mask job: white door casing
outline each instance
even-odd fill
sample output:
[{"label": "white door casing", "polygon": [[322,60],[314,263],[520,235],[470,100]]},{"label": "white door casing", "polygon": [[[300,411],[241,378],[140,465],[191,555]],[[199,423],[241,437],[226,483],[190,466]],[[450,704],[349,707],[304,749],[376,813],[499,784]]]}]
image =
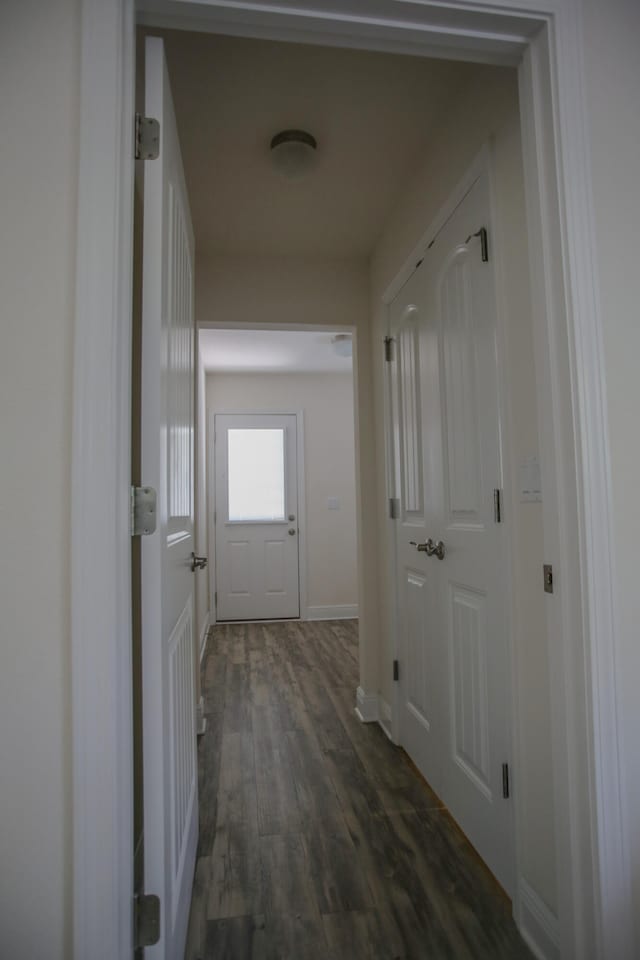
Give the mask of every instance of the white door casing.
[{"label": "white door casing", "polygon": [[198,832],[194,670],[194,576],[191,565],[194,542],[194,333],[193,288],[194,240],[162,40],[148,37],[145,46],[145,114],[160,120],[160,156],[146,163],[144,202],[142,380],[142,475],[157,491],[157,531],[142,541],[142,631],[145,891],[161,898],[161,936],[158,945],[146,948],[146,956],[160,960],[183,960]]},{"label": "white door casing", "polygon": [[[217,414],[215,419],[215,527],[217,597],[216,620],[247,620],[297,618],[300,614],[299,567],[297,433],[297,415],[265,414]],[[276,485],[274,492],[277,503],[269,505],[264,516],[254,515],[257,488],[264,481],[259,456],[247,471],[230,472],[233,443],[243,436],[252,437],[252,443],[257,444],[261,437],[271,438],[276,445],[274,468],[282,474],[274,478]],[[239,513],[233,514],[233,491],[230,499],[230,484],[242,484],[245,472],[249,481],[258,480],[256,487],[251,482],[245,493],[252,503],[238,503]],[[250,459],[257,455],[252,449]]]},{"label": "white door casing", "polygon": [[[429,248],[422,263],[391,305],[391,323],[396,342],[395,356],[400,493],[400,517],[396,525],[398,583],[397,590],[401,641],[400,676],[402,712],[402,742],[508,893],[513,891],[514,874],[511,808],[502,795],[502,765],[510,762],[509,661],[505,620],[505,584],[504,527],[494,515],[494,490],[502,487],[499,410],[497,389],[495,284],[491,262],[484,262],[478,229],[485,228],[490,237],[488,177],[481,176]],[[444,542],[444,559],[418,551],[415,545],[428,539]]]}]

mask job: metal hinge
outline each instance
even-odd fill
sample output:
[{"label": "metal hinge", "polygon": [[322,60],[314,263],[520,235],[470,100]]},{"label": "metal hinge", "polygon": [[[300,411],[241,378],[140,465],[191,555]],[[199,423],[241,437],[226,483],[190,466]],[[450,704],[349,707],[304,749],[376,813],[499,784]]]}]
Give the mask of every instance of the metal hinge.
[{"label": "metal hinge", "polygon": [[501,491],[499,488],[495,488],[493,493],[494,503],[494,523],[501,523],[502,521]]},{"label": "metal hinge", "polygon": [[388,502],[389,508],[389,519],[398,519],[400,515],[400,502],[398,498],[389,498]]},{"label": "metal hinge", "polygon": [[393,359],[393,347],[394,339],[390,336],[386,336],[383,341],[384,345],[384,357],[386,362],[391,362]]},{"label": "metal hinge", "polygon": [[399,678],[399,662],[396,658],[393,662],[393,680],[398,682]]},{"label": "metal hinge", "polygon": [[218,595],[217,591],[215,591],[214,598],[215,606],[217,610]]},{"label": "metal hinge", "polygon": [[132,536],[145,536],[155,533],[157,522],[157,497],[155,489],[151,487],[132,487],[130,498],[130,527]]},{"label": "metal hinge", "polygon": [[488,262],[489,258],[488,253],[488,236],[486,227],[481,227],[478,231],[468,236],[465,242],[467,245],[473,237],[479,237],[481,244],[481,256],[482,262]]},{"label": "metal hinge", "polygon": [[510,795],[509,769],[509,765],[506,763],[502,763],[502,794],[504,799],[508,799]]},{"label": "metal hinge", "polygon": [[150,117],[144,117],[136,112],[135,119],[135,159],[149,160],[158,158],[160,146],[160,125],[158,120]]},{"label": "metal hinge", "polygon": [[554,591],[554,586],[553,569],[552,565],[548,564],[543,564],[543,576],[544,592],[552,594]]},{"label": "metal hinge", "polygon": [[160,936],[160,922],[161,910],[160,899],[157,895],[139,894],[134,897],[134,932],[135,950],[158,943]]}]

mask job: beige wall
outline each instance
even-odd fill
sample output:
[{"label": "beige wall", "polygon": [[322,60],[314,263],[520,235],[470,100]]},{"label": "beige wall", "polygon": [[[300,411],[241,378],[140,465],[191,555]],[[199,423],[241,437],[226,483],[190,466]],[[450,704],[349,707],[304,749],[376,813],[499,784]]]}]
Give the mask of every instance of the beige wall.
[{"label": "beige wall", "polygon": [[615,596],[618,637],[618,672],[621,683],[620,714],[624,736],[622,760],[626,781],[625,799],[630,829],[628,849],[633,869],[637,951],[640,956],[640,724],[640,604],[638,546],[640,542],[640,512],[638,490],[640,471],[640,435],[638,423],[640,408],[640,285],[639,281],[640,169],[640,5],[634,0],[589,0],[585,3],[587,102],[590,106],[590,157],[594,187],[597,264],[602,310],[610,441],[613,506],[613,557],[616,570]]},{"label": "beige wall", "polygon": [[[492,140],[496,216],[491,243],[500,285],[501,320],[505,331],[507,437],[505,443],[509,474],[517,485],[519,464],[525,456],[538,454],[535,376],[531,359],[533,353],[516,74],[503,69],[488,77],[482,87],[472,87],[460,99],[439,132],[428,158],[404,193],[377,246],[372,261],[372,300],[374,307],[375,341],[383,337],[387,320],[381,297],[485,142]],[[520,503],[515,487],[505,491],[514,549],[512,564],[514,593],[513,640],[522,724],[516,732],[518,793],[522,800],[523,822],[520,872],[551,909],[555,909],[556,899],[548,663],[544,611],[539,589],[539,573],[543,558],[540,503]],[[383,363],[375,363],[375,381],[379,494],[378,517],[383,519],[385,502],[382,390]],[[381,651],[381,690],[386,700],[391,700],[391,639],[385,631]],[[390,624],[390,595],[386,565],[379,568],[381,621]],[[381,554],[392,549],[387,521],[379,522]]]},{"label": "beige wall", "polygon": [[[312,615],[321,616],[323,607],[350,606],[357,603],[356,515],[353,404],[353,377],[347,373],[331,374],[312,373],[302,374],[226,374],[214,373],[207,376],[207,404],[209,418],[218,412],[261,412],[304,413],[304,486],[306,505],[306,535],[307,603]],[[339,497],[340,510],[328,510],[328,497]]]},{"label": "beige wall", "polygon": [[0,273],[2,341],[0,352],[0,411],[2,462],[0,473],[0,609],[3,613],[0,646],[0,956],[49,960],[67,960],[71,955],[71,762],[69,605],[70,477],[70,438],[79,80],[79,4],[73,0],[5,0],[0,6]]}]

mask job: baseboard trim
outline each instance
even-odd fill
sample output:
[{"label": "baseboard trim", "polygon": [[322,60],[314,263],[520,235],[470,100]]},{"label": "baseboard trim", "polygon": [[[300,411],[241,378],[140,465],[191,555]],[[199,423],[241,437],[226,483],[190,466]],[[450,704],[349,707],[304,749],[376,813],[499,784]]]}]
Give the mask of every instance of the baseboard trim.
[{"label": "baseboard trim", "polygon": [[392,715],[391,706],[386,702],[382,696],[378,696],[378,704],[379,702],[378,710],[379,714],[378,721],[387,738],[393,742],[392,725]]},{"label": "baseboard trim", "polygon": [[519,878],[519,927],[520,933],[537,960],[560,960],[559,935],[558,919],[523,877]]},{"label": "baseboard trim", "polygon": [[362,687],[358,687],[357,692],[357,701],[355,711],[360,720],[365,723],[376,722],[379,720],[379,698],[377,694],[367,694]]},{"label": "baseboard trim", "polygon": [[312,606],[307,607],[305,620],[358,619],[358,604],[331,605]]},{"label": "baseboard trim", "polygon": [[201,663],[205,652],[206,646],[207,637],[210,626],[210,614],[211,613],[207,612],[204,622],[202,630],[200,635],[199,658]]}]

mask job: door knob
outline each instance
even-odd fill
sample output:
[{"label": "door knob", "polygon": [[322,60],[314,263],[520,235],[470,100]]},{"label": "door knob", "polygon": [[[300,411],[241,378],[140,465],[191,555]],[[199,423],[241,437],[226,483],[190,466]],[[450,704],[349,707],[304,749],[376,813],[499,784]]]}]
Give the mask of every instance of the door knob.
[{"label": "door knob", "polygon": [[191,569],[193,573],[198,569],[202,569],[206,568],[208,561],[208,557],[198,557],[192,551],[191,558]]},{"label": "door knob", "polygon": [[424,545],[428,556],[436,556],[439,560],[443,560],[445,555],[445,546],[442,540],[435,542],[430,537]]},{"label": "door knob", "polygon": [[290,528],[288,531],[289,536],[294,536],[296,532],[295,528]]}]

